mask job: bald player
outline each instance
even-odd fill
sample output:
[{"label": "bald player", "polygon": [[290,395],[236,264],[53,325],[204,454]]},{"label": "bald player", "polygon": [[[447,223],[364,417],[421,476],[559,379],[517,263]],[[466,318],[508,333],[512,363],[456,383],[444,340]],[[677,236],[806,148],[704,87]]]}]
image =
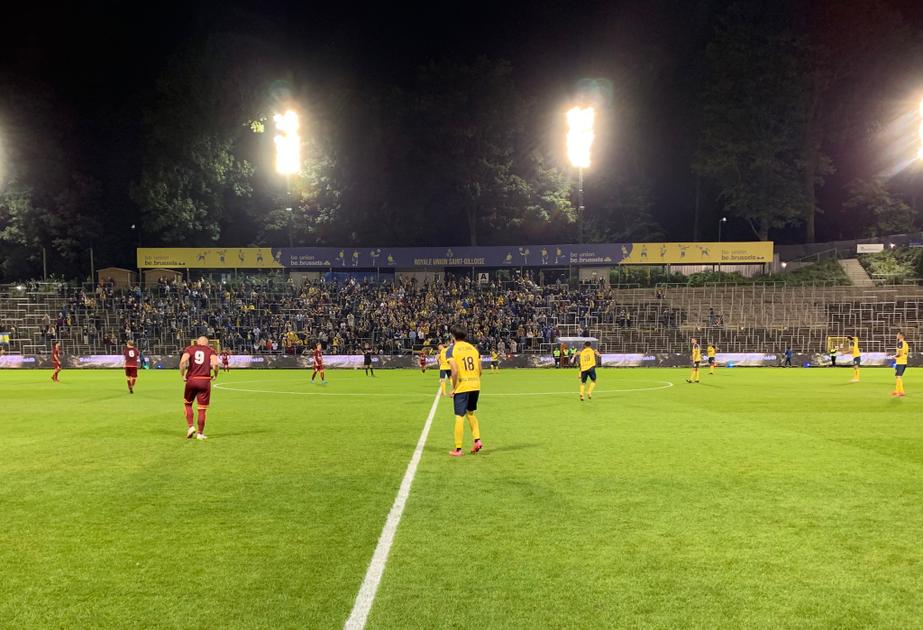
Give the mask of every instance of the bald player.
[{"label": "bald player", "polygon": [[[196,339],[195,344],[188,347],[184,350],[180,362],[179,371],[185,383],[184,398],[185,413],[187,424],[187,439],[195,438],[199,440],[206,440],[204,433],[206,415],[210,400],[211,381],[217,377],[219,372],[218,357],[216,353],[208,344],[208,337],[201,336]],[[193,422],[193,413],[192,406],[194,401],[197,402],[197,432]]]}]

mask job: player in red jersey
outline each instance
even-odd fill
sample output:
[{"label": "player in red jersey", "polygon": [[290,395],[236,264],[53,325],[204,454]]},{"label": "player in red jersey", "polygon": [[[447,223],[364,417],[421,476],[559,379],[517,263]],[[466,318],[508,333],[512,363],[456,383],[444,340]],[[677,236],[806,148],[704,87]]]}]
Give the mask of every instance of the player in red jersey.
[{"label": "player in red jersey", "polygon": [[62,368],[60,356],[60,343],[56,341],[53,345],[52,354],[51,358],[54,369],[52,377],[52,381],[56,382],[60,382],[58,376]]},{"label": "player in red jersey", "polygon": [[133,389],[137,379],[139,352],[135,347],[132,341],[127,341],[123,351],[125,374],[127,382],[129,393],[133,395]]},{"label": "player in red jersey", "polygon": [[425,348],[420,350],[418,358],[418,362],[422,373],[425,373],[426,369],[426,359],[427,357]]},{"label": "player in red jersey", "polygon": [[325,379],[325,372],[323,363],[322,346],[318,341],[312,354],[313,360],[313,370],[311,380],[312,384],[316,376],[320,374],[321,384],[326,385],[327,383]]},{"label": "player in red jersey", "polygon": [[230,354],[225,348],[220,354],[222,368],[225,373],[229,372],[229,360]]},{"label": "player in red jersey", "polygon": [[[218,376],[219,371],[217,354],[208,344],[208,337],[202,336],[196,340],[195,345],[187,347],[183,352],[179,367],[180,373],[185,383],[184,397],[185,413],[187,424],[187,438],[195,437],[199,440],[205,440],[204,429],[207,411],[210,401],[211,381]],[[193,415],[192,406],[194,399],[198,404],[198,432],[193,424]]]}]

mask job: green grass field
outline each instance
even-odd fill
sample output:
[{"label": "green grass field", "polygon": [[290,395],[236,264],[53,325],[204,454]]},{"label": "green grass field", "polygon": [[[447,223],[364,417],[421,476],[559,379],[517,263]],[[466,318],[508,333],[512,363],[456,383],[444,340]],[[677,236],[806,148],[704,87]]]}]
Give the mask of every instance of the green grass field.
[{"label": "green grass field", "polygon": [[[486,449],[480,455],[450,458],[453,419],[449,400],[440,402],[367,628],[546,628],[642,627],[923,628],[923,379],[908,371],[906,400],[890,400],[891,370],[865,369],[862,384],[848,385],[849,370],[727,369],[687,386],[685,370],[601,370],[598,393],[590,403],[576,401],[576,372],[525,370],[485,374],[479,415]],[[128,396],[120,371],[70,371],[52,385],[47,371],[0,371],[0,626],[15,628],[340,628],[350,611],[436,392],[438,372],[389,371],[373,379],[352,371],[330,371],[328,387],[310,386],[303,371],[239,371],[223,376],[213,394],[206,442],[184,440],[180,380],[175,372],[143,372],[134,396]]]}]

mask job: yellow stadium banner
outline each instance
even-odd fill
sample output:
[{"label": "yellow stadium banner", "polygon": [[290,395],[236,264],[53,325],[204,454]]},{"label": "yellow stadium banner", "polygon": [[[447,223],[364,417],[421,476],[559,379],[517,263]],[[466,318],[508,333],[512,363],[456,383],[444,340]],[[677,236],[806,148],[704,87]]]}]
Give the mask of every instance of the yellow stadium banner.
[{"label": "yellow stadium banner", "polygon": [[756,242],[685,242],[659,243],[632,243],[629,251],[625,253],[619,264],[675,265],[692,264],[738,264],[769,263],[773,261],[773,242],[756,241]]},{"label": "yellow stadium banner", "polygon": [[275,269],[282,268],[282,264],[274,257],[272,248],[137,248],[137,265],[139,269],[166,268],[230,269],[236,268],[249,269]]},{"label": "yellow stadium banner", "polygon": [[574,244],[522,246],[379,248],[297,247],[291,248],[138,248],[137,263],[139,269],[176,268],[201,269],[334,269],[443,267],[450,266],[500,268],[514,266],[582,266],[626,264],[643,265],[753,264],[773,262],[773,242],[697,242],[647,243],[630,243]]}]

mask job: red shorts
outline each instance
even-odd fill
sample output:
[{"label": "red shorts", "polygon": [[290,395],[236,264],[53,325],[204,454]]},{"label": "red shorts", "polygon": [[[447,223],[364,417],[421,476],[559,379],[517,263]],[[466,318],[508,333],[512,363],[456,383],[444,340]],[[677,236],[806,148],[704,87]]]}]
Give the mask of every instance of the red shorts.
[{"label": "red shorts", "polygon": [[53,364],[52,364],[54,369],[61,369],[61,363],[59,362],[53,362]]},{"label": "red shorts", "polygon": [[126,377],[133,378],[137,378],[137,372],[138,368],[136,367],[125,367],[125,373]]},{"label": "red shorts", "polygon": [[325,366],[321,363],[314,363],[313,366],[313,370],[316,371],[323,371]]},{"label": "red shorts", "polygon": [[211,382],[210,378],[195,377],[187,380],[185,385],[184,396],[184,404],[192,404],[193,400],[197,401],[199,408],[207,408],[210,402]]},{"label": "red shorts", "polygon": [[222,362],[222,366],[226,368],[229,367],[229,361],[227,360],[223,360]]}]

